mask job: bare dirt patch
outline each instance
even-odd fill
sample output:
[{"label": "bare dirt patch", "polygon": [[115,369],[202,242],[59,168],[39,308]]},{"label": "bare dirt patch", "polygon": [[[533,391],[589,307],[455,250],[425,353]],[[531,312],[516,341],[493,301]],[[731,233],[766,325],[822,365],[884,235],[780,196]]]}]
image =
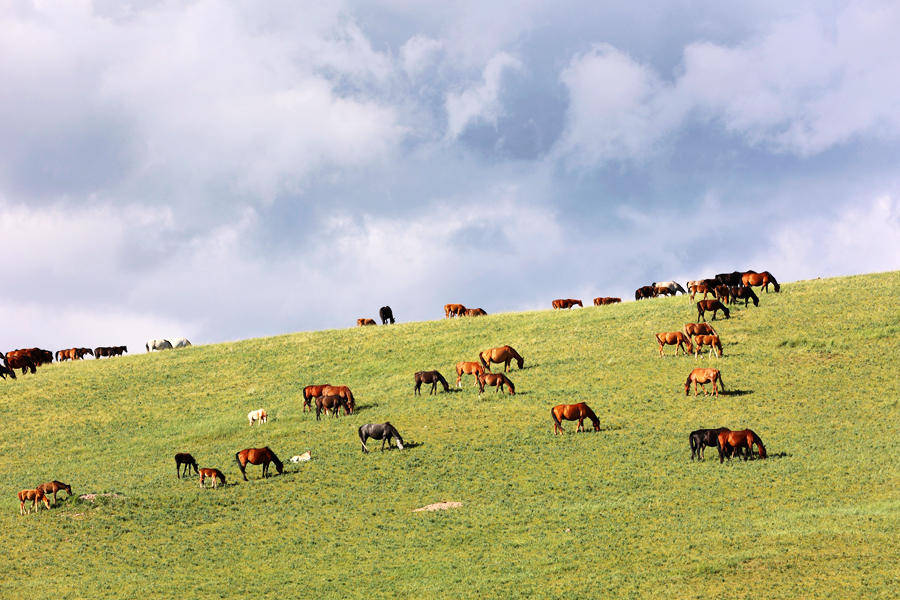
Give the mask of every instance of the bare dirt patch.
[{"label": "bare dirt patch", "polygon": [[430,511],[447,510],[451,508],[457,508],[462,506],[461,502],[450,501],[452,502],[439,502],[415,509],[412,511],[415,512]]}]

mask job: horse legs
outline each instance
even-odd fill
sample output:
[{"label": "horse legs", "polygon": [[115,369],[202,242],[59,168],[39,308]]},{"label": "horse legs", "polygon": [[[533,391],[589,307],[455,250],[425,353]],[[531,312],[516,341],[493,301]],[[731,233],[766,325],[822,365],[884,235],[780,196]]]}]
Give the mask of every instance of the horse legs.
[{"label": "horse legs", "polygon": [[418,380],[415,385],[414,391],[414,395],[419,394],[421,394],[420,390],[421,384],[420,380],[419,382]]},{"label": "horse legs", "polygon": [[386,436],[382,439],[382,443],[381,450],[383,452],[385,444],[390,438]]},{"label": "horse legs", "polygon": [[432,395],[436,393],[436,388],[437,382],[436,380],[432,383],[432,387],[430,395]]}]

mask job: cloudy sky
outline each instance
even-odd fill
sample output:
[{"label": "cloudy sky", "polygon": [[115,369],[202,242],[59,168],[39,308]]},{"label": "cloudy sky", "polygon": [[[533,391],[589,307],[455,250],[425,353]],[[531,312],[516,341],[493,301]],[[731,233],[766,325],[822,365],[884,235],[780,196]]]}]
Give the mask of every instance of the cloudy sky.
[{"label": "cloudy sky", "polygon": [[0,349],[37,345],[53,349],[77,345],[142,344],[147,338],[183,336],[200,343],[351,325],[389,303],[401,321],[439,318],[447,301],[484,307],[488,313],[546,307],[556,297],[628,296],[649,281],[694,278],[737,269],[770,270],[782,281],[900,268],[900,5],[896,1],[724,3],[718,0],[635,3],[560,0],[511,3],[386,0],[368,2],[100,0],[31,1],[0,0],[0,235],[5,251]]}]

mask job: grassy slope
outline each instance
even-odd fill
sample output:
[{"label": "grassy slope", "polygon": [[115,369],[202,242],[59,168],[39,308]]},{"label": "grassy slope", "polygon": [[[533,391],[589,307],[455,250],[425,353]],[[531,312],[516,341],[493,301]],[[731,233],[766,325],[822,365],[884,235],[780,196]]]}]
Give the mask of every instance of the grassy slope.
[{"label": "grassy slope", "polygon": [[[0,596],[133,597],[190,597],[202,593],[222,597],[421,597],[645,596],[708,597],[729,588],[728,597],[893,596],[898,557],[898,337],[900,272],[786,284],[781,294],[761,294],[761,307],[735,310],[731,321],[717,322],[727,356],[715,362],[733,394],[715,399],[685,397],[681,385],[690,368],[708,359],[657,357],[653,333],[677,329],[697,315],[686,297],[564,312],[548,311],[289,335],[148,355],[43,367],[37,375],[0,383],[4,427],[0,431],[0,478],[3,482],[0,553],[7,558]],[[459,393],[412,396],[412,372],[437,367],[450,380],[456,360],[474,360],[478,350],[508,342],[525,355],[526,369],[509,373],[520,394],[479,398],[467,379]],[[232,482],[241,478],[232,456],[240,447],[269,445],[284,459],[310,448],[316,460],[265,482],[250,468],[251,481],[213,491],[172,477],[174,452],[191,451],[202,465],[221,467]],[[703,464],[689,461],[688,431],[722,425],[759,432],[773,459],[720,466],[712,450]],[[20,518],[14,492],[52,478],[72,483],[76,493],[117,490],[125,497],[89,504],[74,499],[53,510]],[[356,415],[319,422],[300,411],[302,385],[325,381],[352,386],[361,407]],[[552,436],[549,410],[552,404],[587,400],[601,419],[602,433]],[[354,433],[359,424],[390,419],[416,448],[362,455]],[[440,513],[411,513],[413,508],[441,500],[462,500],[463,508]],[[264,406],[276,417],[263,427],[247,427],[246,412]]]}]

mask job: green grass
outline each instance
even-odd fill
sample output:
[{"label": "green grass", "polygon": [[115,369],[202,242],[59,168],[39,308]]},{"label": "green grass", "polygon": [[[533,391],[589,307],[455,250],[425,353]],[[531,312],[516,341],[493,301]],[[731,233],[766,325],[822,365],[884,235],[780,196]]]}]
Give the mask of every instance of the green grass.
[{"label": "green grass", "polygon": [[[713,363],[734,395],[685,397],[682,386],[689,369],[710,359],[658,357],[653,335],[693,321],[696,313],[686,296],[564,311],[546,311],[287,335],[145,355],[47,366],[14,382],[0,382],[4,426],[0,431],[0,554],[5,557],[0,597],[109,597],[334,598],[641,597],[709,598],[896,597],[898,559],[898,475],[900,272],[784,284],[781,294],[761,294],[760,308],[737,308],[729,321],[716,321],[727,354]],[[510,370],[518,395],[476,394],[469,375],[459,392],[413,397],[412,376],[415,370],[438,368],[452,383],[458,360],[475,360],[478,350],[509,343],[525,357],[525,370]],[[712,448],[703,463],[690,462],[687,435],[693,428],[723,426],[756,430],[772,458],[720,465]],[[354,416],[321,420],[301,412],[301,387],[317,381],[351,385],[360,409]],[[123,496],[90,503],[71,498],[52,510],[19,517],[15,492],[51,479],[72,483],[75,493],[116,492]],[[248,468],[250,483],[243,482],[232,456],[242,447],[268,445],[284,460],[309,448],[315,459],[300,466],[286,465],[286,475],[261,481],[259,467]],[[554,404],[587,401],[599,415],[603,432],[553,436],[549,410]],[[355,433],[359,424],[390,420],[415,448],[362,455]],[[171,476],[175,451],[191,451],[202,466],[220,467],[234,484],[213,491]],[[462,509],[416,514],[412,509],[442,500],[464,502]],[[265,426],[248,428],[245,413],[264,406],[273,417]]]}]

